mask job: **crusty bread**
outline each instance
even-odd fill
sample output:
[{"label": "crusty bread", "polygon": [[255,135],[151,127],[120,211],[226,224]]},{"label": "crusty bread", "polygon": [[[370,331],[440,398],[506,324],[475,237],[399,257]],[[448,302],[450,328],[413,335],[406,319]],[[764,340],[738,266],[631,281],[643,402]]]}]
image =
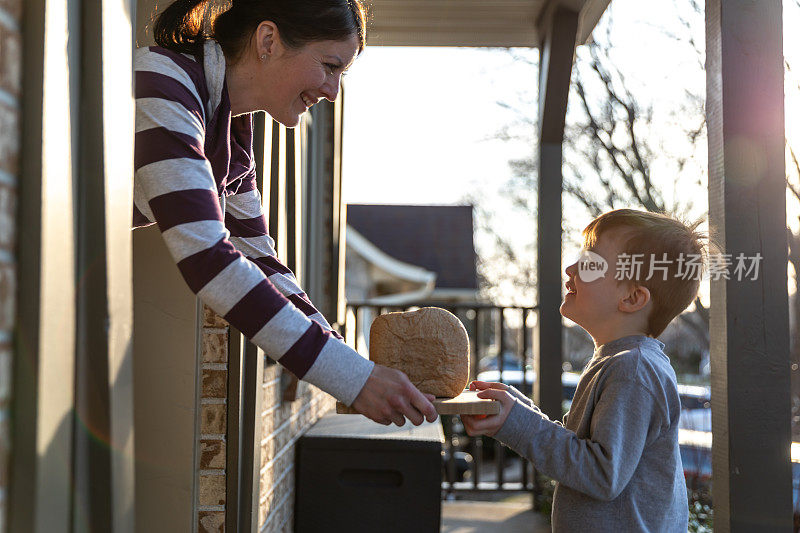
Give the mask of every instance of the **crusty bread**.
[{"label": "crusty bread", "polygon": [[378,316],[373,322],[370,332],[370,359],[379,364],[398,369],[406,373],[411,381],[420,391],[440,397],[453,398],[463,391],[469,379],[469,343],[466,329],[456,316],[442,308],[426,307],[415,311],[390,313]]}]

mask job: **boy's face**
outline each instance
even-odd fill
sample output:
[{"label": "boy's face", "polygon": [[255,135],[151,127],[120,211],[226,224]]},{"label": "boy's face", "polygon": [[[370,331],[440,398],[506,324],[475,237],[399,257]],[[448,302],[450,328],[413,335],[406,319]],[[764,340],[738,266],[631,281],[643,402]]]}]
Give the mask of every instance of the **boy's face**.
[{"label": "boy's face", "polygon": [[[622,251],[624,233],[620,230],[612,229],[601,234],[592,248],[582,248],[581,259],[566,268],[567,280],[565,284],[568,291],[560,308],[561,314],[581,326],[595,339],[602,337],[607,330],[615,325],[619,315],[619,303],[625,296],[629,283],[619,281],[615,279],[617,258]],[[604,261],[607,267],[604,273],[596,264]]]}]

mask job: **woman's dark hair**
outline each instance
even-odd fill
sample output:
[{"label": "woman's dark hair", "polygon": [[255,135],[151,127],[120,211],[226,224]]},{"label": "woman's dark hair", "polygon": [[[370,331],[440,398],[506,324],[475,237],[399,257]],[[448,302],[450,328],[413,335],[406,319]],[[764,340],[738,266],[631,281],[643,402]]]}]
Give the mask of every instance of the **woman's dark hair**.
[{"label": "woman's dark hair", "polygon": [[365,22],[366,15],[362,0],[233,0],[230,9],[220,13],[220,9],[210,6],[208,0],[176,0],[159,15],[154,26],[155,41],[159,46],[182,53],[196,54],[207,39],[213,38],[218,42],[229,61],[236,62],[244,50],[258,25],[265,20],[272,21],[278,28],[282,42],[289,48],[299,48],[313,41],[328,40],[343,40],[355,35],[359,42],[359,52],[364,48],[366,40]]}]

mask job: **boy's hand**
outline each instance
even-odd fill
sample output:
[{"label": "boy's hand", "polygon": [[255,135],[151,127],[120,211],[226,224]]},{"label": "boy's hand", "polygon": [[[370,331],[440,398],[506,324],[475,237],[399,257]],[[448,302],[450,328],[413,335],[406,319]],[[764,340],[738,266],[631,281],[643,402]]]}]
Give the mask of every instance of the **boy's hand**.
[{"label": "boy's hand", "polygon": [[504,424],[515,401],[509,392],[507,392],[508,386],[502,383],[494,382],[472,381],[469,387],[470,390],[478,390],[478,398],[488,398],[499,401],[501,405],[500,413],[493,415],[460,415],[468,435],[473,436],[485,435],[490,436],[494,436]]},{"label": "boy's hand", "polygon": [[477,380],[473,380],[469,385],[469,390],[477,390],[481,391],[487,389],[508,390],[508,385],[500,382],[486,382]]}]

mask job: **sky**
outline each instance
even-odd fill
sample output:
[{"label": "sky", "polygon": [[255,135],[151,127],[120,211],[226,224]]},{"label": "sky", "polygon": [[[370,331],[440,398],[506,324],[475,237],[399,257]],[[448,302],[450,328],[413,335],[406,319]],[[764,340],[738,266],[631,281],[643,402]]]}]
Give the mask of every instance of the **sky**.
[{"label": "sky", "polygon": [[[518,119],[520,114],[536,115],[538,50],[516,49],[512,53],[529,61],[515,61],[511,52],[503,49],[387,47],[368,46],[352,67],[344,80],[345,114],[343,169],[345,202],[354,203],[465,204],[470,197],[479,197],[482,203],[503,212],[502,186],[511,176],[508,160],[533,155],[535,147],[531,139],[498,140],[498,132]],[[682,149],[675,109],[687,88],[697,93],[704,94],[705,74],[695,66],[698,56],[686,42],[677,42],[668,34],[690,35],[679,25],[678,10],[682,2],[642,2],[638,0],[613,0],[599,28],[612,19],[613,57],[631,85],[642,89],[652,97],[658,141],[672,151]],[[800,32],[784,31],[784,53],[795,70],[787,77],[786,122],[787,137],[800,147],[800,96]],[[705,186],[706,148],[704,143],[696,148],[694,164],[699,182],[675,189],[674,170],[658,161],[652,167],[654,179],[666,191],[698,198],[691,215],[700,216],[707,210]],[[581,229],[591,218],[572,200],[565,197],[565,230]],[[800,20],[800,8],[794,0],[784,1],[784,26],[793,29]],[[523,233],[533,238],[536,228],[521,232],[520,219],[508,216],[498,222],[507,226],[502,231]],[[702,44],[704,28],[702,14],[691,31]],[[789,222],[797,225],[800,206],[789,204]],[[575,252],[565,249],[565,259]],[[519,108],[511,111],[504,103]]]},{"label": "sky", "polygon": [[505,143],[492,139],[498,130],[515,118],[514,113],[497,105],[498,99],[507,97],[526,85],[531,94],[535,94],[537,73],[533,66],[516,64],[505,52],[463,48],[368,47],[352,68],[345,81],[345,125],[344,152],[345,199],[351,203],[457,203],[467,191],[507,173],[509,158],[525,156],[528,147],[521,143]]},{"label": "sky", "polygon": [[[485,189],[509,176],[508,160],[528,155],[534,148],[533,143],[499,141],[493,138],[501,128],[515,120],[516,114],[499,104],[529,101],[528,115],[536,114],[535,100],[538,93],[536,65],[517,62],[504,49],[368,47],[345,78],[344,196],[348,202],[401,203],[454,203],[477,187]],[[652,30],[647,21],[633,19],[634,35],[620,40],[620,58],[625,62],[632,53],[639,60],[642,50],[638,40]],[[671,72],[657,73],[665,63],[676,63],[669,50],[663,50],[663,57],[651,57],[641,63],[639,76],[650,81],[675,79]],[[613,0],[615,25],[627,26],[631,11],[626,4],[635,6],[636,2]],[[516,50],[536,62],[537,50]],[[645,14],[656,20],[665,18],[651,9]]]},{"label": "sky", "polygon": [[[508,159],[526,156],[534,149],[531,143],[501,141],[493,138],[503,126],[514,121],[516,114],[499,104],[523,101],[534,102],[538,90],[536,66],[514,61],[507,51],[500,49],[385,47],[368,46],[345,78],[344,198],[351,203],[457,203],[470,191],[483,190],[509,176]],[[650,88],[659,107],[671,108],[687,85],[703,92],[703,74],[687,77],[687,64],[695,60],[685,46],[677,46],[664,32],[678,32],[676,3],[633,0],[612,0],[609,10],[614,22],[615,59],[632,82]],[[786,57],[792,57],[800,47],[798,32],[786,31],[785,36]],[[786,26],[791,28],[800,11],[793,2],[786,0]],[[787,115],[796,117],[800,111],[800,98],[787,98]],[[787,134],[800,139],[800,120],[787,121]],[[537,50],[516,50],[535,61],[538,56]],[[800,60],[798,56],[795,79],[800,83]],[[534,115],[536,106],[531,104],[527,112]]]}]

